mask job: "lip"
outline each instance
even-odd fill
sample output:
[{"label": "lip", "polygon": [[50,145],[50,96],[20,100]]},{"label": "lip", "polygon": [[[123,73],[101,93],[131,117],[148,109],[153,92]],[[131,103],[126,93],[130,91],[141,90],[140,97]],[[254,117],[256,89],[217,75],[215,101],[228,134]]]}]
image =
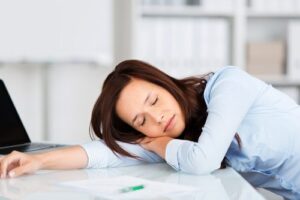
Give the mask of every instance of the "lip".
[{"label": "lip", "polygon": [[173,123],[172,122],[174,121],[175,115],[175,113],[168,121],[164,129],[164,133],[165,132],[172,127]]}]

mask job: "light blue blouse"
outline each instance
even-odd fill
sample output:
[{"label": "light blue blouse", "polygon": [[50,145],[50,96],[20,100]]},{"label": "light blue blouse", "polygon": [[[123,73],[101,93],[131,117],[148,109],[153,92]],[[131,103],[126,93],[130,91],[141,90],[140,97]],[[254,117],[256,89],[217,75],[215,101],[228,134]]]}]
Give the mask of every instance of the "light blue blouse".
[{"label": "light blue blouse", "polygon": [[[220,69],[213,74],[208,81],[204,93],[204,98],[207,105],[208,117],[197,142],[175,139],[167,144],[165,161],[176,170],[189,173],[200,174],[209,173],[219,168],[222,160],[226,156],[228,164],[236,170],[254,186],[268,189],[288,199],[300,199],[300,107],[289,97],[262,81],[253,77],[236,67],[228,66]],[[124,166],[148,162],[160,162],[164,161],[157,155],[144,149],[138,145],[119,143],[126,150],[144,159],[143,161],[116,155],[100,140],[81,145],[87,153],[89,160],[87,168],[98,168]],[[240,149],[234,136],[237,132],[242,140]]]}]

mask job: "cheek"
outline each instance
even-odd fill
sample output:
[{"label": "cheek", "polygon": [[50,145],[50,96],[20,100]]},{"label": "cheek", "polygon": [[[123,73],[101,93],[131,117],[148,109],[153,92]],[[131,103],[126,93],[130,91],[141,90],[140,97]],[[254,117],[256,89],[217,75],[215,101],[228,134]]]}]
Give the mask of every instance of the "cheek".
[{"label": "cheek", "polygon": [[144,127],[146,128],[141,128],[139,131],[145,135],[145,136],[150,137],[158,137],[163,136],[163,135],[160,129],[153,127]]},{"label": "cheek", "polygon": [[173,131],[171,131],[168,135],[168,136],[176,138],[177,137],[181,135],[184,130],[185,126],[185,123],[181,117],[179,120],[178,118],[178,120],[175,127],[174,127]]},{"label": "cheek", "polygon": [[185,124],[184,120],[181,120],[178,125],[177,130],[177,131],[179,135],[183,132],[185,128]]}]

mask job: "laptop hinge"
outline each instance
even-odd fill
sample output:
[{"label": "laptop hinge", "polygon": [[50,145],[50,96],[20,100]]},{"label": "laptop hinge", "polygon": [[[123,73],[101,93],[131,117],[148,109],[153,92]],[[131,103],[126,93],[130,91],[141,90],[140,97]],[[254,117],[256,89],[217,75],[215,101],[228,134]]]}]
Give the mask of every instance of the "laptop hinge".
[{"label": "laptop hinge", "polygon": [[29,144],[31,143],[25,143],[21,144],[13,145],[2,147],[0,147],[0,149],[3,149],[15,147],[24,146]]}]

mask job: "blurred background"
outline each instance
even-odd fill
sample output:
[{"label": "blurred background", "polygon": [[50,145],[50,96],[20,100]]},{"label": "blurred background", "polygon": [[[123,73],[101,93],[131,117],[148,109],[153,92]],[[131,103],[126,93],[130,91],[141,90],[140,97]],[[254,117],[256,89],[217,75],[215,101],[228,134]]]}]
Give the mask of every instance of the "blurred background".
[{"label": "blurred background", "polygon": [[226,65],[235,65],[277,87],[299,102],[300,86],[300,0],[22,0],[0,0],[0,78],[4,80],[28,132],[33,141],[48,140],[63,143],[67,141],[78,143],[89,141],[89,124],[92,107],[101,90],[103,80],[116,64],[125,59],[137,58],[149,62],[176,77],[201,74],[212,71]]},{"label": "blurred background", "polygon": [[89,122],[93,105],[101,90],[103,80],[116,64],[122,60],[135,58],[144,60],[155,65],[164,71],[178,78],[190,75],[196,75],[212,71],[226,65],[235,65],[262,79],[286,93],[296,101],[300,102],[300,0],[22,0],[0,0],[0,78],[4,80],[28,132],[33,141],[47,141],[81,143],[89,141]]}]

